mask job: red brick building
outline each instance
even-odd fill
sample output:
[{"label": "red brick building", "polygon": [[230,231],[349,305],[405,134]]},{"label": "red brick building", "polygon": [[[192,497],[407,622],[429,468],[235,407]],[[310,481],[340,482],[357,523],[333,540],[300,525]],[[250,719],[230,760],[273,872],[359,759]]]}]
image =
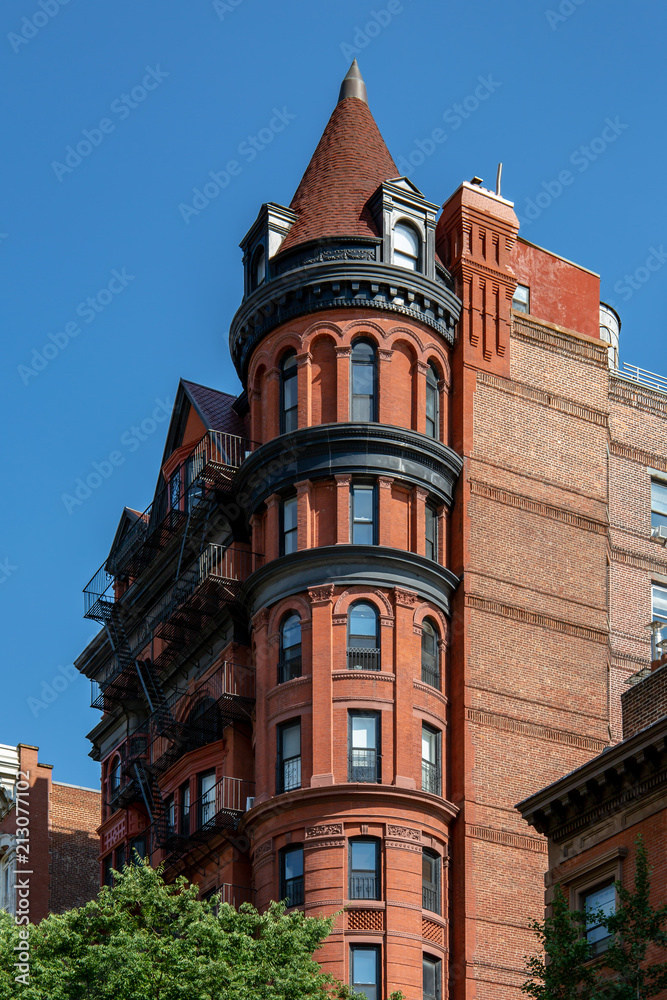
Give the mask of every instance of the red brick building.
[{"label": "red brick building", "polygon": [[[568,894],[571,908],[590,909],[600,906],[613,912],[617,903],[614,882],[619,881],[628,890],[634,885],[636,840],[643,837],[651,866],[651,902],[653,906],[663,905],[667,894],[667,861],[664,848],[667,838],[667,665],[656,660],[654,672],[642,671],[622,696],[623,740],[573,772],[519,804],[523,816],[538,832],[548,837],[549,853],[546,901],[550,903],[556,884]],[[586,932],[596,952],[602,952],[608,939],[607,931],[591,918]],[[655,953],[648,960],[664,961],[666,956]]]},{"label": "red brick building", "polygon": [[100,793],[94,790],[52,781],[52,765],[38,763],[38,748],[19,743],[18,747],[0,745],[0,907],[13,914],[27,914],[31,922],[36,923],[51,913],[60,913],[94,899],[99,891],[98,838],[96,833],[100,816]]},{"label": "red brick building", "polygon": [[374,122],[356,63],[289,207],[266,203],[243,241],[244,297],[230,327],[230,351],[244,389],[237,399],[195,383],[180,382],[154,500],[144,514],[125,508],[108,557],[86,589],[86,614],[105,625],[76,663],[93,682],[93,704],[104,712],[90,736],[102,769],[101,877],[135,849],[234,901],[283,898],[311,913],[345,911],[319,956],[325,967],[374,997],[401,987],[408,997],[501,997],[519,988],[532,940],[527,921],[542,914],[546,845],[515,812],[514,803],[587,761],[620,735],[618,703],[624,680],[651,659],[649,621],[667,621],[667,564],[660,530],[662,483],[667,483],[665,386],[618,364],[618,317],[600,304],[598,275],[521,239],[512,204],[477,181],[463,182],[439,211],[396,167]]}]

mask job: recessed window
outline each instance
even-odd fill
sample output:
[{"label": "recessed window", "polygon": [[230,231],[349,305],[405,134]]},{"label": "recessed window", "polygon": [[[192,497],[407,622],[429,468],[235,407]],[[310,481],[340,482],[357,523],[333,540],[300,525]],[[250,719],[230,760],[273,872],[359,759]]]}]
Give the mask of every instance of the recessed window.
[{"label": "recessed window", "polygon": [[198,780],[199,786],[199,825],[200,829],[205,827],[212,822],[216,813],[216,784],[215,771],[211,771],[200,775]]},{"label": "recessed window", "polygon": [[282,523],[281,538],[281,554],[284,555],[297,551],[298,525],[298,514],[297,497],[293,496],[283,501],[281,505],[281,519]]},{"label": "recessed window", "polygon": [[357,838],[349,841],[348,869],[349,877],[349,899],[380,899],[380,844],[376,838]]},{"label": "recessed window", "polygon": [[298,429],[298,371],[296,353],[293,349],[284,355],[280,366],[281,374],[281,433],[289,433]]},{"label": "recessed window", "polygon": [[426,618],[422,624],[421,649],[421,680],[435,688],[440,689],[439,650],[439,634],[432,620]]},{"label": "recessed window", "polygon": [[379,625],[378,610],[370,602],[360,601],[351,605],[348,614],[347,658],[348,669],[367,670],[380,670]]},{"label": "recessed window", "polygon": [[370,485],[358,485],[352,484],[350,494],[350,517],[351,523],[350,530],[352,543],[371,545],[376,543],[376,513],[375,488]]},{"label": "recessed window", "polygon": [[422,789],[433,794],[440,795],[441,791],[440,732],[430,726],[423,724],[422,729]]},{"label": "recessed window", "polygon": [[176,817],[175,806],[175,798],[173,794],[166,800],[165,808],[167,831],[167,836],[170,837],[175,833],[175,821]]},{"label": "recessed window", "polygon": [[255,290],[265,281],[266,275],[266,257],[264,247],[260,245],[256,249],[252,258],[251,273],[251,290]]},{"label": "recessed window", "polygon": [[667,484],[652,479],[651,484],[651,524],[652,528],[657,528],[664,526],[667,530]]},{"label": "recessed window", "polygon": [[296,613],[290,613],[283,619],[280,630],[280,657],[278,669],[278,683],[282,683],[301,676],[302,668],[301,637],[301,619]]},{"label": "recessed window", "polygon": [[356,992],[360,993],[369,1000],[380,1000],[379,974],[380,964],[380,950],[378,946],[360,945],[351,945],[350,950],[350,984]]},{"label": "recessed window", "polygon": [[[653,583],[652,588],[652,620],[656,622],[664,621],[666,626],[654,634],[654,644],[667,639],[667,588]],[[654,649],[652,653],[654,659],[658,657],[661,651]]]},{"label": "recessed window", "polygon": [[512,309],[519,312],[526,313],[530,313],[530,290],[528,286],[518,284],[512,300]]},{"label": "recessed window", "polygon": [[582,908],[586,914],[586,936],[594,955],[600,954],[608,948],[611,935],[603,921],[615,912],[615,888],[613,882],[584,893],[581,897]]},{"label": "recessed window", "polygon": [[393,263],[397,265],[413,271],[419,270],[420,248],[420,240],[419,236],[413,227],[402,223],[394,225],[393,236]]},{"label": "recessed window", "polygon": [[144,836],[140,836],[131,841],[131,858],[135,863],[137,859],[137,855],[143,860],[146,856],[147,851],[146,848],[146,839]]},{"label": "recessed window", "polygon": [[440,892],[440,882],[441,860],[439,854],[424,848],[422,855],[422,907],[436,913],[441,913]]},{"label": "recessed window", "polygon": [[431,956],[423,955],[423,1000],[440,1000],[441,996],[441,960]]},{"label": "recessed window", "polygon": [[351,410],[350,417],[352,421],[365,421],[370,422],[376,420],[376,352],[373,343],[364,339],[359,339],[352,344],[351,361]]},{"label": "recessed window", "polygon": [[302,905],[304,900],[304,870],[303,849],[302,845],[294,845],[283,849],[280,853],[280,898],[285,901],[288,907]]},{"label": "recessed window", "polygon": [[287,792],[301,787],[301,727],[300,720],[282,724],[277,727],[277,772],[276,779],[277,793]]},{"label": "recessed window", "polygon": [[439,394],[439,375],[432,361],[428,366],[426,378],[426,434],[433,439],[440,440]]},{"label": "recessed window", "polygon": [[436,508],[431,504],[427,503],[425,509],[425,553],[426,557],[434,561],[438,561],[438,516]]},{"label": "recessed window", "polygon": [[348,781],[353,782],[375,783],[380,781],[379,753],[380,737],[380,716],[378,712],[367,712],[359,710],[348,710]]},{"label": "recessed window", "polygon": [[117,871],[122,872],[124,867],[126,863],[126,846],[123,842],[116,850],[116,856],[115,867]]}]

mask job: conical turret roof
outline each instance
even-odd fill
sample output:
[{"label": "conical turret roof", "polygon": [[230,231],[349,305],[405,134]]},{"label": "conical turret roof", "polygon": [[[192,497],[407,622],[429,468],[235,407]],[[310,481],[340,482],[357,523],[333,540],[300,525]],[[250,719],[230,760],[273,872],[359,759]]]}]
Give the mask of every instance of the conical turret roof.
[{"label": "conical turret roof", "polygon": [[289,207],[299,216],[281,246],[280,253],[309,240],[328,237],[380,235],[366,203],[382,182],[398,175],[398,170],[387,148],[366,102],[366,89],[355,59],[342,84],[339,99]]}]

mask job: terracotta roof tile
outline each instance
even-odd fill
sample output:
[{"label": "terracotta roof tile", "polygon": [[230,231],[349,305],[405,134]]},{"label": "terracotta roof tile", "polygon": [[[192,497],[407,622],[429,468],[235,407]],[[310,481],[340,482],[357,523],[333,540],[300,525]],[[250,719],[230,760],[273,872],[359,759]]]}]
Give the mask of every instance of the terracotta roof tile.
[{"label": "terracotta roof tile", "polygon": [[280,249],[280,253],[312,239],[352,235],[377,237],[379,233],[367,206],[368,200],[382,182],[398,175],[398,171],[366,103],[356,97],[346,97],[337,104],[292,200],[290,207],[298,216]]}]

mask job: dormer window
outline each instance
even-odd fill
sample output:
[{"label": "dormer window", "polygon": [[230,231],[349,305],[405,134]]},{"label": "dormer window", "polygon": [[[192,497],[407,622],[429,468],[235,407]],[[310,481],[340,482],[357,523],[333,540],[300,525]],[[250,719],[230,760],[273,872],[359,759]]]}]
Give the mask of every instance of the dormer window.
[{"label": "dormer window", "polygon": [[252,259],[251,272],[251,290],[255,290],[265,281],[266,273],[266,259],[264,247],[261,245],[256,248]]},{"label": "dormer window", "polygon": [[420,240],[419,236],[413,227],[404,223],[398,223],[394,226],[393,235],[393,251],[392,262],[396,265],[414,271],[419,270],[420,256]]}]

